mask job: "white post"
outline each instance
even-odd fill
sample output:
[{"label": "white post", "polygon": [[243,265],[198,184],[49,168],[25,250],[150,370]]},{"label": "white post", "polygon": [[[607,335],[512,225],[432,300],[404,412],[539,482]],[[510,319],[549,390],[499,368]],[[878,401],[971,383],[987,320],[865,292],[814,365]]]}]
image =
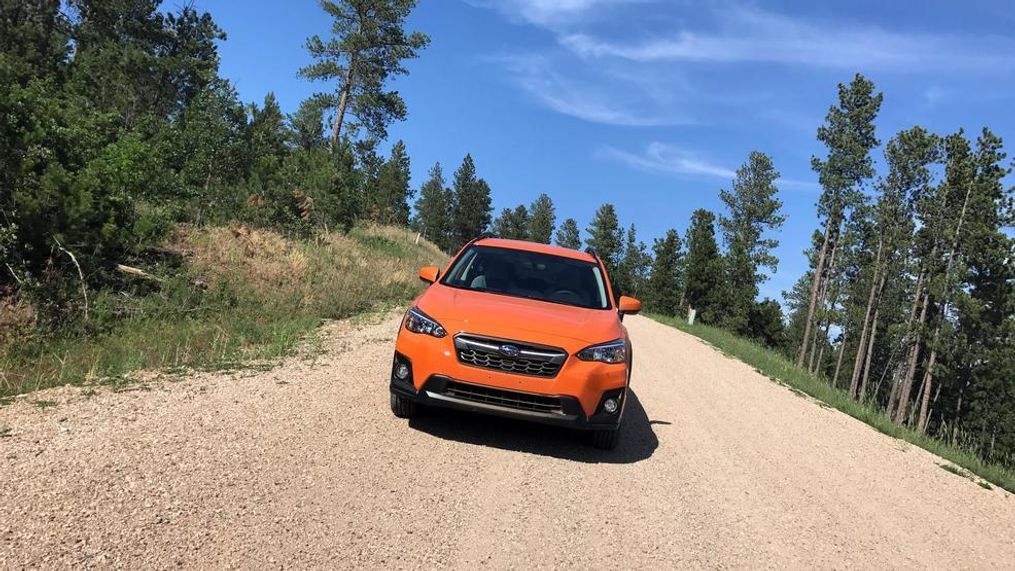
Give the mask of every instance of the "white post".
[{"label": "white post", "polygon": [[693,308],[688,308],[688,319],[687,321],[688,325],[693,325],[696,317],[696,310]]}]

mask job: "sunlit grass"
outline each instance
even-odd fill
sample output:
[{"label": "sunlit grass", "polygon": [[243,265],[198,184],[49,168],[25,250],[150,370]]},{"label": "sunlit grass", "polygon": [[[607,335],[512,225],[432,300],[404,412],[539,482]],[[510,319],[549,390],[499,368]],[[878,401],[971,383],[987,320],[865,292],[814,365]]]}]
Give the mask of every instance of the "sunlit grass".
[{"label": "sunlit grass", "polygon": [[[73,332],[39,333],[14,344],[0,355],[0,398],[65,384],[122,384],[124,376],[139,370],[233,369],[254,361],[276,359],[293,354],[304,340],[326,319],[341,319],[411,300],[422,287],[416,275],[420,266],[446,263],[446,256],[426,241],[415,243],[415,236],[404,229],[361,225],[347,235],[335,234],[321,235],[305,241],[292,241],[272,232],[236,227],[181,228],[171,245],[186,252],[186,263],[180,275],[167,277],[158,291],[137,299],[109,291],[97,295],[89,330]],[[206,285],[206,289],[193,284],[195,279]]]}]

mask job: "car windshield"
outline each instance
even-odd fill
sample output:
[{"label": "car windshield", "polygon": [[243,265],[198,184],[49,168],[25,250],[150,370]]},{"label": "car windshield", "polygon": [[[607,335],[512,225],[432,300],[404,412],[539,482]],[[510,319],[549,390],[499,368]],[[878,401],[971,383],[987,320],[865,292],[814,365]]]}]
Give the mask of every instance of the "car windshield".
[{"label": "car windshield", "polygon": [[608,309],[609,305],[603,276],[598,265],[591,262],[547,254],[506,248],[473,245],[460,256],[449,269],[441,283],[453,287],[500,294],[593,309]]}]

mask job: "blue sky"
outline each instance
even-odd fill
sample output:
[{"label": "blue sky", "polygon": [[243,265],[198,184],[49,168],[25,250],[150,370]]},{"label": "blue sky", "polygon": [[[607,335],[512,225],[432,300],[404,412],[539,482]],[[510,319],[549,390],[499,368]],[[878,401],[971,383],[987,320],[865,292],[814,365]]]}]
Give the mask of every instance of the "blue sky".
[{"label": "blue sky", "polygon": [[[862,71],[886,94],[877,125],[882,140],[917,123],[942,134],[963,127],[974,135],[986,124],[1005,139],[1015,136],[1015,13],[1007,2],[928,0],[919,3],[859,0],[847,2],[691,2],[667,0],[421,0],[409,27],[429,33],[433,43],[394,85],[408,102],[409,120],[390,129],[391,140],[404,139],[412,159],[413,185],[419,187],[432,163],[440,160],[449,176],[467,152],[472,153],[479,172],[492,186],[496,211],[548,192],[557,204],[558,221],[574,216],[583,230],[601,202],[614,202],[624,225],[634,222],[647,245],[671,227],[683,233],[694,208],[722,211],[717,191],[729,187],[734,171],[753,149],[768,153],[783,176],[779,184],[787,221],[778,236],[779,269],[761,288],[762,295],[778,299],[807,267],[802,251],[817,223],[814,205],[819,193],[809,157],[823,152],[814,135],[841,82]],[[326,86],[297,79],[296,70],[310,61],[302,45],[308,35],[327,33],[331,23],[313,0],[268,1],[197,0],[198,8],[210,11],[229,36],[220,49],[222,75],[234,82],[244,101],[259,101],[273,91],[286,111],[294,111],[301,100]]]}]

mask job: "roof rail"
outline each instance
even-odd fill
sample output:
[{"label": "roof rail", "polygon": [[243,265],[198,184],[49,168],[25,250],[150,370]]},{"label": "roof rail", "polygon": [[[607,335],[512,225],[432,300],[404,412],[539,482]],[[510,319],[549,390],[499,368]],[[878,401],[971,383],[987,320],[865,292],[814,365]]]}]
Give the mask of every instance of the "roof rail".
[{"label": "roof rail", "polygon": [[597,253],[594,248],[590,247],[585,248],[585,253],[587,253],[597,260],[599,260],[599,257]]},{"label": "roof rail", "polygon": [[490,238],[498,238],[495,234],[488,232],[484,232],[468,241],[463,247],[464,248],[480,240]]}]

